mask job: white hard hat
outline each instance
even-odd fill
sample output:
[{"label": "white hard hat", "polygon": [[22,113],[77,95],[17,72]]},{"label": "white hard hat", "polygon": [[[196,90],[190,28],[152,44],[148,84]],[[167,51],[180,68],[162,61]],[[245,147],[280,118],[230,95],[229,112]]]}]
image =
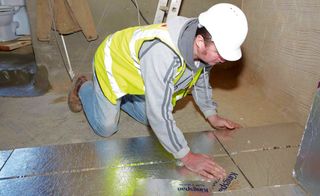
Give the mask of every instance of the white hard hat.
[{"label": "white hard hat", "polygon": [[205,12],[201,13],[199,16],[199,24],[205,27],[208,31],[212,37],[212,41],[214,42],[217,49],[220,55],[225,59],[229,61],[235,61],[240,59],[242,55],[240,46],[241,46],[245,39],[248,31],[248,27],[247,20],[245,15],[237,6],[227,3],[221,3],[213,6]]}]

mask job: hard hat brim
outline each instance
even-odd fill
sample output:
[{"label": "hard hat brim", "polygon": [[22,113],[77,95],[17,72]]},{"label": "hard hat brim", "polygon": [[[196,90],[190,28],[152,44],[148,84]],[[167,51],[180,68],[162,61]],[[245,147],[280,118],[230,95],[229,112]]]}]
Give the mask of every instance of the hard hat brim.
[{"label": "hard hat brim", "polygon": [[239,60],[242,56],[241,48],[240,47],[238,48],[227,48],[223,47],[226,45],[220,44],[215,42],[215,45],[218,52],[220,56],[224,59],[228,61],[235,61]]}]

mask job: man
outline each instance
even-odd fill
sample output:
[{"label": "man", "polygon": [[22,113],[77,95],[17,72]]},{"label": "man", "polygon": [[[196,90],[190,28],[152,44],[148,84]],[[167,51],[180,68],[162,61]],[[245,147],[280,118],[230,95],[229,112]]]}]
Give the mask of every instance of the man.
[{"label": "man", "polygon": [[77,77],[68,98],[69,108],[74,112],[79,112],[83,109],[89,123],[96,134],[107,138],[118,130],[120,108],[138,121],[151,127],[165,149],[171,153],[176,159],[180,159],[185,166],[192,171],[208,178],[224,178],[226,174],[223,168],[217,164],[208,155],[192,153],[189,148],[181,130],[176,125],[172,113],[176,101],[186,95],[191,88],[196,103],[210,124],[215,128],[235,129],[241,126],[216,114],[216,105],[212,100],[212,90],[209,83],[209,72],[213,65],[227,61],[234,61],[241,58],[241,45],[245,39],[248,30],[246,17],[239,8],[231,4],[224,3],[215,5],[205,12],[201,13],[198,19],[192,18],[177,17],[164,24],[157,24],[146,26],[128,28],[108,36],[102,43],[96,51],[93,62],[93,81],[87,81],[86,77],[82,76]]}]

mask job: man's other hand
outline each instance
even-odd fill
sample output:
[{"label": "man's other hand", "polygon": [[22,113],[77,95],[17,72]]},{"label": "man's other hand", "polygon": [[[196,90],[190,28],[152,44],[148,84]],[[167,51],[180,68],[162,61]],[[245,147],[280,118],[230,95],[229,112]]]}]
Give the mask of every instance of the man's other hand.
[{"label": "man's other hand", "polygon": [[207,155],[203,154],[199,154],[193,153],[190,151],[186,156],[181,159],[185,167],[192,171],[205,177],[211,179],[222,179],[226,177],[226,173],[224,169],[213,161],[214,160]]},{"label": "man's other hand", "polygon": [[228,129],[232,130],[234,129],[241,128],[241,125],[236,123],[232,121],[221,117],[217,115],[213,115],[209,117],[208,116],[208,120],[212,127],[216,129]]}]

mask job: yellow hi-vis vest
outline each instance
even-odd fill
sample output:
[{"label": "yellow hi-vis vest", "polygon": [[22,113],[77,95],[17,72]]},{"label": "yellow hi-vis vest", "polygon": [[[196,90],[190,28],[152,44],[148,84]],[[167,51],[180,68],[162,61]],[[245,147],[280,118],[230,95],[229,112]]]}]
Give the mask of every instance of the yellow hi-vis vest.
[{"label": "yellow hi-vis vest", "polygon": [[[103,93],[111,103],[116,104],[116,100],[127,94],[140,95],[144,94],[145,89],[143,80],[141,76],[140,67],[139,50],[144,42],[157,39],[164,43],[176,53],[180,60],[181,64],[178,69],[174,79],[174,84],[178,81],[186,69],[186,65],[182,56],[177,48],[173,44],[168,32],[166,24],[154,24],[152,25],[128,28],[110,35],[101,43],[96,52],[94,58],[94,65],[96,76]],[[201,73],[202,69],[200,69],[195,75],[188,88],[174,93],[172,100],[174,106],[176,101],[177,100],[185,96],[190,88],[195,84]]]}]

